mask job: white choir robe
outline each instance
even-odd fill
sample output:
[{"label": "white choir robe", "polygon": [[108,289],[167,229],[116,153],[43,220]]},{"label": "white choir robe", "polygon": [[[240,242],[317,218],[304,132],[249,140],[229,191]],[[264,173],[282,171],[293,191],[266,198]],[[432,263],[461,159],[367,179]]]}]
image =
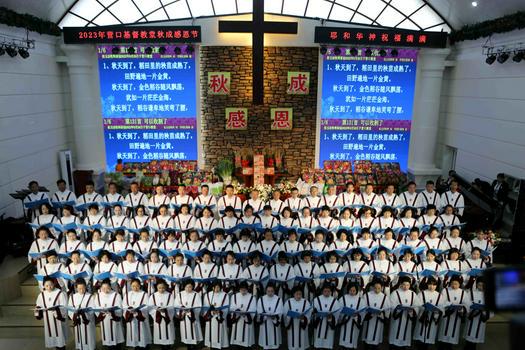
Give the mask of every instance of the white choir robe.
[{"label": "white choir robe", "polygon": [[371,270],[368,265],[365,261],[360,260],[360,261],[351,260],[343,264],[344,268],[348,273],[357,274],[365,273],[365,275],[361,275],[357,278],[349,276],[347,278],[349,283],[358,283],[362,287],[366,286],[369,283],[370,275],[366,273]]},{"label": "white choir robe", "polygon": [[330,195],[326,194],[321,197],[321,203],[320,201],[321,206],[327,206],[331,209],[333,209],[336,207],[338,198],[337,195]]},{"label": "white choir robe", "polygon": [[413,260],[406,261],[402,259],[396,263],[395,266],[397,274],[394,278],[393,283],[393,285],[397,285],[399,281],[399,275],[402,271],[403,272],[413,275],[407,275],[411,278],[412,284],[417,281],[416,280],[418,270],[418,266]]},{"label": "white choir robe", "polygon": [[[167,274],[172,277],[178,278],[182,282],[183,279],[190,278],[192,277],[192,271],[190,267],[188,265],[184,264],[181,265],[173,264],[169,266],[168,272]],[[180,283],[176,282],[172,282],[171,285],[174,294],[176,294],[180,292],[182,288],[180,287]]]},{"label": "white choir robe", "polygon": [[[280,245],[280,251],[284,251],[286,253],[296,253],[301,252],[304,250],[304,246],[300,243],[297,241],[292,242],[288,240],[283,242]],[[290,262],[293,262],[297,260],[297,258],[289,257]]]},{"label": "white choir robe", "polygon": [[399,211],[399,209],[402,205],[402,199],[396,194],[388,195],[387,193],[383,193],[381,196],[382,200],[383,200],[384,206],[388,206],[394,209],[394,214]]},{"label": "white choir robe", "polygon": [[253,295],[263,294],[262,293],[265,289],[268,282],[269,276],[269,272],[267,267],[263,265],[256,266],[252,264],[247,267],[243,272],[243,279],[246,279],[250,287],[250,290]]},{"label": "white choir robe", "polygon": [[195,218],[193,215],[189,214],[183,214],[181,213],[175,217],[174,220],[174,225],[177,230],[183,231],[187,231],[194,228],[195,226]]},{"label": "white choir robe", "polygon": [[[87,272],[89,276],[83,278],[86,283],[86,285],[89,285],[92,273],[92,270],[88,262],[81,262],[75,265],[72,261],[69,265],[65,266],[62,270],[64,273],[72,275],[77,274],[83,272]],[[64,282],[63,280],[64,285],[69,285],[73,286],[75,282],[76,281],[71,281],[64,279]]]},{"label": "white choir robe", "polygon": [[[94,267],[93,271],[94,275],[100,274],[106,272],[116,272],[117,270],[117,266],[114,262],[110,261],[106,263],[101,261],[99,261]],[[103,281],[100,281],[93,279],[93,286],[97,287],[98,289],[98,285]],[[116,279],[115,277],[111,277],[110,279],[113,287],[116,283]]]},{"label": "white choir robe", "polygon": [[292,297],[284,303],[283,310],[284,328],[287,329],[287,341],[288,349],[293,350],[305,350],[310,348],[309,333],[308,325],[304,329],[301,325],[303,324],[303,320],[298,318],[291,318],[287,316],[288,311],[291,311],[300,313],[304,313],[308,323],[311,318],[311,305],[309,301],[303,298],[298,300]]},{"label": "white choir robe", "polygon": [[[98,224],[102,225],[104,227],[108,226],[107,225],[107,220],[100,212],[95,215],[88,214],[82,223],[83,225],[92,226]],[[102,238],[108,240],[108,233],[103,227],[101,230],[100,228]],[[88,233],[90,233],[88,231],[84,231],[84,236],[87,241],[87,237],[89,237]]]},{"label": "white choir robe", "polygon": [[[124,215],[110,215],[112,216],[108,217],[106,223],[107,223],[107,227],[115,228],[124,227],[128,228],[130,226],[129,219]],[[126,229],[125,231],[127,235],[128,234]]]},{"label": "white choir robe", "polygon": [[272,209],[272,214],[275,215],[279,215],[285,207],[284,202],[279,199],[277,200],[272,199],[267,202],[267,205],[270,205]]},{"label": "white choir robe", "polygon": [[175,341],[175,330],[173,318],[174,316],[174,294],[165,291],[164,293],[156,292],[150,295],[148,302],[149,309],[149,313],[153,320],[153,344],[160,345],[173,345]]},{"label": "white choir robe", "polygon": [[[419,204],[419,194],[416,192],[411,193],[408,191],[404,191],[406,192],[401,193],[400,197],[401,201],[401,205],[405,207],[411,207],[416,208]],[[416,213],[413,214],[417,214],[417,211]]]},{"label": "white choir robe", "polygon": [[[441,266],[436,262],[435,261],[431,262],[427,261],[423,261],[422,263],[418,265],[418,273],[418,277],[420,281],[426,278],[424,277],[419,275],[423,270],[428,270],[435,271],[439,274],[442,270]],[[436,278],[442,279],[442,275]]]},{"label": "white choir robe", "polygon": [[381,195],[379,195],[373,192],[369,194],[365,193],[367,192],[362,192],[360,198],[363,205],[375,209],[376,213],[376,217],[377,216],[381,213],[382,208],[384,204]]},{"label": "white choir robe", "polygon": [[175,303],[175,307],[179,310],[177,313],[180,320],[180,324],[181,342],[188,345],[195,345],[203,340],[199,314],[202,306],[201,296],[200,293],[193,291],[189,293],[184,290],[176,294]]},{"label": "white choir robe", "polygon": [[[99,250],[107,250],[107,243],[104,241],[100,239],[98,240],[94,240],[87,244],[85,248],[86,251],[90,251],[91,252]],[[94,257],[89,260],[91,260],[95,262],[98,261],[98,257]]]},{"label": "white choir robe", "polygon": [[[435,344],[440,319],[441,319],[440,313],[436,311],[431,312],[421,308],[419,313],[414,331],[414,339],[425,344]],[[423,305],[428,303],[434,305],[442,312],[444,311],[444,301],[442,295],[436,291],[431,292],[425,289],[418,294]]]},{"label": "white choir robe", "polygon": [[37,238],[31,245],[30,249],[28,253],[28,260],[30,263],[35,262],[37,266],[37,270],[42,269],[47,262],[46,256],[42,256],[41,258],[33,260],[29,253],[38,253],[42,252],[42,253],[47,251],[54,250],[58,252],[59,248],[58,244],[56,240],[52,238],[48,238],[44,240]]},{"label": "white choir robe", "polygon": [[[355,313],[354,315],[350,317],[346,315],[340,314],[339,317],[340,330],[339,345],[345,348],[352,349],[357,349],[361,324],[361,317],[359,313]],[[345,307],[353,309],[357,311],[361,309],[363,301],[359,295],[354,295],[346,294],[338,300],[341,307]]]},{"label": "white choir robe", "polygon": [[103,197],[99,194],[97,192],[87,193],[87,192],[76,198],[77,205],[85,204],[90,203],[97,203],[102,201]]},{"label": "white choir robe", "polygon": [[363,215],[362,216],[355,220],[354,225],[361,228],[368,228],[370,229],[374,223],[374,220],[375,218],[371,216],[369,217],[368,218]]},{"label": "white choir robe", "polygon": [[234,292],[236,287],[237,283],[242,276],[242,269],[240,265],[234,262],[233,264],[224,263],[218,266],[218,278],[222,283],[222,287],[224,291],[230,294]]},{"label": "white choir robe", "polygon": [[[59,308],[52,310],[42,310],[44,323],[45,341],[45,348],[55,348],[65,347],[67,340],[67,334],[68,334],[66,318],[67,318],[66,308],[67,304],[67,296],[59,289],[54,289],[52,292],[44,291],[39,294],[36,300],[36,308],[45,309],[55,307]],[[64,318],[64,322],[57,319],[59,313],[62,318]],[[37,311],[35,311],[36,316]]]},{"label": "white choir robe", "polygon": [[149,259],[149,254],[153,249],[157,249],[158,247],[157,243],[152,240],[147,240],[145,241],[141,239],[141,240],[136,241],[131,248],[143,258],[143,260]]},{"label": "white choir robe", "polygon": [[[83,317],[79,315],[80,324],[74,326],[75,342],[75,349],[86,350],[96,350],[96,327],[94,315],[92,311],[88,312],[83,311]],[[76,309],[93,308],[95,304],[94,301],[95,297],[89,293],[80,294],[78,293],[73,293],[69,298],[68,307]],[[70,319],[73,320],[75,316],[76,312],[69,310],[68,313]],[[84,317],[88,322],[86,325],[84,322]]]},{"label": "white choir robe", "polygon": [[213,258],[214,262],[218,263],[224,261],[225,255],[228,252],[233,250],[231,243],[224,239],[220,241],[214,240],[207,244],[207,249],[213,254]]},{"label": "white choir robe", "polygon": [[[204,312],[205,318],[208,318],[205,323],[204,345],[207,347],[215,349],[217,348],[221,349],[229,347],[228,328],[227,323],[228,309],[223,309],[217,314],[209,312]],[[221,291],[217,293],[212,291],[205,294],[203,298],[203,307],[212,307],[217,308],[229,305],[229,295],[226,293]]]},{"label": "white choir robe", "polygon": [[421,207],[424,211],[428,205],[431,204],[435,205],[437,209],[437,211],[440,211],[442,207],[441,202],[440,196],[436,191],[430,192],[424,190],[421,192],[419,192],[418,197],[418,202],[417,207]]},{"label": "white choir robe", "polygon": [[282,343],[281,328],[280,326],[283,309],[283,303],[281,298],[276,295],[270,296],[265,295],[259,299],[257,303],[257,315],[260,324],[259,329],[259,334],[258,345],[264,349],[278,349]]},{"label": "white choir robe", "polygon": [[338,219],[330,217],[331,216],[325,217],[321,217],[321,215],[318,219],[319,223],[319,225],[328,230],[329,231],[333,232],[339,225],[340,224]]},{"label": "white choir robe", "polygon": [[418,218],[418,225],[431,225],[429,226],[438,225],[443,225],[443,223],[440,217],[441,216],[432,215],[434,216],[429,216],[426,214],[422,215]]},{"label": "white choir robe", "polygon": [[250,198],[243,202],[242,206],[243,212],[247,205],[250,205],[253,209],[253,213],[255,214],[259,213],[263,211],[264,203],[261,199],[254,200]]},{"label": "white choir robe", "polygon": [[314,329],[314,348],[332,349],[334,347],[335,335],[335,331],[341,307],[337,299],[332,296],[327,297],[320,295],[313,300],[313,307],[317,312],[330,313],[332,317],[330,322],[327,317],[320,317],[315,315],[317,325]]},{"label": "white choir robe", "polygon": [[[58,271],[62,271],[65,269],[65,265],[59,262],[53,264],[48,263],[41,268],[43,269],[39,269],[38,274],[45,276],[48,276]],[[66,285],[63,279],[59,278],[57,279],[56,279],[59,286],[63,291],[67,291],[66,286]],[[39,289],[43,291],[43,282],[38,281]]]},{"label": "white choir robe", "polygon": [[371,345],[377,345],[383,343],[383,333],[385,321],[389,316],[390,310],[390,302],[388,296],[382,292],[378,293],[371,291],[363,295],[363,307],[370,307],[384,311],[379,314],[372,314],[371,320],[365,320],[362,329],[362,338],[365,343]]},{"label": "white choir robe", "polygon": [[[193,272],[193,278],[203,279],[214,278],[218,277],[218,266],[212,262],[208,263],[201,262],[195,265]],[[208,285],[199,282],[195,284],[195,289],[198,291],[207,291]]]},{"label": "white choir robe", "polygon": [[444,207],[447,205],[452,205],[457,212],[460,216],[464,216],[463,215],[465,203],[464,202],[464,197],[459,191],[453,192],[449,190],[449,191],[446,192],[442,194],[440,199],[442,207]]},{"label": "white choir robe", "polygon": [[[152,274],[163,275],[167,274],[167,269],[164,263],[160,262],[160,261],[156,263],[150,261],[144,265],[144,273],[147,274]],[[143,283],[147,286],[147,291],[149,295],[153,294],[156,290],[156,285],[157,281],[156,278],[152,278],[148,280]]]},{"label": "white choir robe", "polygon": [[[324,242],[320,242],[314,241],[306,245],[305,250],[309,250],[322,253],[323,252],[328,252],[330,249],[328,245]],[[317,261],[321,260],[321,258],[319,258],[312,254],[312,260]]]},{"label": "white choir robe", "polygon": [[[102,343],[105,346],[115,346],[124,342],[123,329],[121,320],[117,321],[113,320],[110,312],[98,312],[97,317],[104,314],[100,329],[101,333]],[[97,293],[95,300],[95,308],[101,308],[122,307],[122,297],[117,293],[113,291],[106,293],[101,292]],[[122,317],[122,310],[117,308],[114,312],[117,317]]]},{"label": "white choir robe", "polygon": [[303,209],[301,207],[302,201],[299,197],[293,198],[295,197],[290,197],[284,201],[284,207],[288,207],[294,212],[298,212]]},{"label": "white choir robe", "polygon": [[[124,313],[124,321],[126,325],[126,346],[131,347],[145,347],[151,343],[151,334],[149,324],[149,311],[147,306],[148,300],[148,294],[143,291],[136,292],[131,290],[124,294],[122,302],[122,308]],[[127,310],[129,309],[139,307],[143,305],[147,305],[139,310],[135,311]],[[132,315],[132,319],[127,323],[125,319],[130,314]],[[142,315],[145,319],[141,322],[136,316]]]},{"label": "white choir robe", "polygon": [[178,209],[170,209],[170,211],[173,215],[175,212],[175,210],[180,211],[180,206],[184,204],[186,204],[190,207],[190,211],[192,210],[193,204],[193,199],[191,196],[184,194],[186,195],[181,196],[177,194],[177,195],[172,197],[170,203],[172,205]]},{"label": "white choir robe", "polygon": [[[78,225],[82,222],[81,221],[79,217],[75,215],[71,215],[67,216],[63,216],[59,218],[59,222],[57,222],[61,225],[66,225],[72,223],[74,223]],[[82,232],[83,231],[79,228],[78,227],[75,231],[77,232],[77,237],[80,237]]]},{"label": "white choir robe", "polygon": [[[137,230],[139,230],[145,227],[151,225],[152,221],[149,216],[145,215],[135,215],[135,216],[129,219],[129,228]],[[133,233],[134,234],[129,234],[130,238],[134,236],[136,234],[138,235],[138,233]],[[151,229],[150,231],[150,237],[151,235]]]},{"label": "white choir robe", "polygon": [[[446,271],[449,270],[454,271],[463,272],[466,268],[465,262],[464,262],[457,260],[451,260],[445,259],[441,264],[441,269]],[[448,287],[449,276],[445,275],[443,278],[443,288]]]},{"label": "white choir robe", "polygon": [[194,225],[196,230],[198,230],[199,234],[200,238],[201,237],[210,231],[214,230],[218,228],[218,221],[214,219],[214,218],[210,216],[209,218],[203,217],[199,218],[196,220]]},{"label": "white choir robe", "polygon": [[[485,339],[486,323],[489,317],[494,315],[485,310],[481,311],[477,310],[471,310],[466,320],[466,325],[464,331],[464,339],[469,342],[474,343],[484,343]],[[471,290],[470,295],[471,302],[474,304],[485,305],[484,291],[475,290]]]},{"label": "white choir robe", "polygon": [[[272,240],[263,240],[257,244],[257,246],[256,250],[257,250],[263,254],[270,257],[276,255],[280,250],[279,244]],[[265,261],[263,262],[267,263],[269,262]]]},{"label": "white choir robe", "polygon": [[464,315],[467,315],[469,311],[471,302],[470,300],[469,293],[459,288],[455,290],[449,287],[445,289],[441,292],[441,296],[444,300],[445,312],[441,320],[441,321],[438,333],[438,340],[445,343],[449,343],[455,345],[459,343],[462,319],[458,311],[454,311],[449,315],[446,314],[448,310],[446,308],[452,305],[462,305],[466,311]]},{"label": "white choir robe", "polygon": [[205,196],[202,193],[193,200],[196,205],[194,207],[196,213],[197,211],[197,205],[210,207],[213,211],[215,211],[213,207],[217,205],[217,201],[215,197],[214,196],[209,194],[210,195]]},{"label": "white choir robe", "polygon": [[[167,229],[174,229],[174,222],[172,218],[169,214],[165,215],[158,215],[150,221],[151,227],[155,229],[157,231],[161,231]],[[160,240],[162,236],[162,232],[155,232],[154,237],[155,240]],[[183,240],[181,241],[185,242],[185,238],[183,234],[182,236]]]},{"label": "white choir robe", "polygon": [[316,295],[316,289],[318,286],[319,281],[314,277],[318,275],[319,266],[313,262],[307,263],[300,261],[294,265],[294,272],[296,277],[301,277],[310,278],[312,282],[299,282],[295,281],[296,285],[302,286],[303,297],[308,300],[312,300]]},{"label": "white choir robe", "polygon": [[472,250],[472,249],[476,247],[482,250],[483,251],[487,251],[491,253],[488,257],[488,262],[492,262],[492,251],[494,250],[492,245],[489,241],[484,239],[480,240],[476,237],[465,244],[465,254],[467,258],[471,256]]},{"label": "white choir robe", "polygon": [[167,195],[163,194],[159,195],[155,194],[149,199],[148,203],[148,207],[150,216],[156,215],[157,209],[163,204],[168,206],[169,208],[170,203],[170,199]]},{"label": "white choir robe", "polygon": [[[48,194],[45,192],[38,192],[35,194],[31,191],[23,200],[24,204],[37,201],[44,200],[49,200]],[[27,209],[24,208],[25,211],[26,209],[26,214],[30,209],[31,213],[31,217],[28,219],[34,219],[38,216],[39,212],[39,208]]]},{"label": "white choir robe", "polygon": [[[140,275],[144,275],[144,268],[143,264],[139,261],[131,262],[124,260],[117,267],[117,273],[128,274],[133,272],[138,271]],[[122,289],[123,294],[131,290],[131,281],[129,280],[118,279],[119,284]]]},{"label": "white choir robe", "polygon": [[369,264],[369,268],[371,272],[372,279],[373,277],[373,272],[378,272],[382,274],[387,276],[389,278],[382,280],[385,282],[384,287],[384,292],[389,295],[390,291],[390,286],[392,282],[392,278],[397,274],[395,267],[389,259],[382,260],[372,260]]},{"label": "white choir robe", "polygon": [[[458,216],[454,214],[450,215],[445,214],[441,214],[439,217],[444,227],[448,227],[457,225],[461,224],[461,222]],[[444,237],[448,237],[449,233],[450,233],[450,229],[443,229],[442,234],[443,232]]]},{"label": "white choir robe", "polygon": [[[35,217],[35,218],[32,223],[39,226],[39,227],[46,224],[53,223],[60,223],[60,219],[56,216],[53,214],[42,214]],[[59,232],[52,227],[49,228],[49,229],[53,237],[58,238],[59,234]],[[36,237],[36,228],[33,228],[33,232],[35,235],[35,239]]]},{"label": "white choir robe", "polygon": [[338,195],[338,200],[336,204],[337,206],[346,207],[350,207],[353,205],[359,205],[361,204],[361,200],[360,196],[353,192],[351,193],[345,192],[343,192]]},{"label": "white choir robe", "polygon": [[[221,228],[225,230],[225,231],[233,228],[239,224],[240,220],[235,216],[230,217],[224,216],[218,220],[218,228]],[[231,242],[231,235],[233,234],[226,233],[226,239]]]},{"label": "white choir robe", "polygon": [[220,197],[217,203],[217,206],[219,213],[223,212],[227,206],[232,206],[237,213],[241,211],[242,209],[242,202],[240,198],[235,195],[229,196],[227,195],[223,195],[225,196]]},{"label": "white choir robe", "polygon": [[270,267],[269,273],[271,282],[272,280],[277,287],[277,293],[282,300],[285,297],[289,294],[294,283],[295,275],[293,266],[287,263],[283,264],[279,263]]},{"label": "white choir robe", "polygon": [[131,250],[133,249],[133,244],[127,241],[120,241],[116,240],[110,243],[109,243],[108,247],[107,247],[109,251],[116,254],[120,253],[124,251]]},{"label": "white choir robe", "polygon": [[131,219],[132,218],[136,216],[135,211],[137,206],[142,205],[145,209],[145,213],[148,213],[148,200],[147,195],[139,191],[136,192],[138,193],[135,193],[131,192],[127,194],[124,201],[125,201],[126,205],[125,209],[130,211],[128,215]]},{"label": "white choir robe", "polygon": [[[68,254],[74,252],[72,251],[85,250],[86,248],[84,244],[84,243],[77,239],[76,239],[72,241],[68,240],[65,240],[61,245],[59,249],[58,253],[63,254]],[[81,253],[80,257],[80,261],[84,261],[85,257]],[[63,260],[65,263],[68,259],[64,258]]]},{"label": "white choir robe", "polygon": [[[335,263],[325,262],[324,264],[320,264],[319,266],[317,278],[320,278],[320,275],[334,273],[345,272],[344,267],[340,264],[336,262]],[[337,277],[339,278],[325,279],[320,279],[319,285],[324,285],[324,283],[328,283],[336,288],[333,291],[333,295],[337,297],[342,288],[344,280],[344,277]]]},{"label": "white choir robe", "polygon": [[[255,242],[254,242],[249,239],[243,240],[245,239],[241,239],[234,243],[232,249],[235,254],[248,254],[256,250],[257,248]],[[246,258],[240,261],[245,268],[249,260]]]},{"label": "white choir robe", "polygon": [[[414,318],[418,315],[422,304],[418,296],[414,291],[410,290],[405,291],[401,289],[396,289],[390,296],[391,318],[389,334],[389,344],[401,347],[410,347],[412,342],[412,331],[414,322]],[[396,307],[400,306],[413,308],[414,311],[413,318],[410,317],[408,310],[396,311]]]},{"label": "white choir robe", "polygon": [[76,197],[75,193],[74,193],[68,189],[65,189],[65,191],[56,191],[52,197],[51,198],[51,202],[62,203],[71,201],[76,202]]},{"label": "white choir robe", "polygon": [[255,341],[255,329],[254,325],[255,315],[257,308],[257,301],[256,297],[249,293],[243,294],[239,292],[230,297],[230,315],[234,317],[231,329],[231,335],[230,344],[235,346],[250,347],[254,345]]},{"label": "white choir robe", "polygon": [[279,219],[275,217],[272,215],[267,216],[265,215],[261,215],[260,218],[261,224],[263,228],[273,228],[279,225]]},{"label": "white choir robe", "polygon": [[[368,239],[360,238],[355,241],[355,248],[365,248],[370,249],[378,245],[376,241],[374,239],[370,238]],[[371,258],[369,254],[365,253],[363,253],[364,257],[365,257],[368,259],[370,259]]]},{"label": "white choir robe", "polygon": [[399,222],[400,226],[406,228],[412,228],[416,226],[418,224],[416,219],[412,217],[410,218],[404,217],[399,220]]},{"label": "white choir robe", "polygon": [[307,207],[314,211],[319,209],[321,206],[321,197],[317,196],[313,197],[314,196],[307,196],[301,200],[301,204],[300,205],[301,209]]}]

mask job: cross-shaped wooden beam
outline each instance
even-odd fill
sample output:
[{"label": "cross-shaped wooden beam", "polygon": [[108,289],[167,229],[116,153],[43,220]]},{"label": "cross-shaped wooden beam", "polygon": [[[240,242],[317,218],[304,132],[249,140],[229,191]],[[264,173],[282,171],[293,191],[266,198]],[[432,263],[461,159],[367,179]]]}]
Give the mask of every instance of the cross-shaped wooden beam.
[{"label": "cross-shaped wooden beam", "polygon": [[297,34],[298,26],[297,22],[286,22],[264,21],[264,0],[253,0],[253,8],[252,21],[219,21],[219,33],[252,33],[252,63],[253,89],[252,100],[254,105],[263,105],[264,91],[263,79],[264,75],[264,33],[281,34]]}]

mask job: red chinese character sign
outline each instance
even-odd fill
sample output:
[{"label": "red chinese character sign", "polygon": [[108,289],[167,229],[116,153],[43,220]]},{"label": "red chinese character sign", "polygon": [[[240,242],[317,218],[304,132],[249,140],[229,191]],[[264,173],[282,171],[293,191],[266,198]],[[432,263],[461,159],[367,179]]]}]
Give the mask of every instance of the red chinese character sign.
[{"label": "red chinese character sign", "polygon": [[272,122],[271,126],[271,130],[292,130],[293,124],[293,108],[271,108],[271,118]]},{"label": "red chinese character sign", "polygon": [[248,108],[225,108],[226,122],[226,130],[247,130],[248,122]]},{"label": "red chinese character sign", "polygon": [[309,95],[310,72],[288,72],[287,83],[287,94],[307,95],[308,93]]},{"label": "red chinese character sign", "polygon": [[230,72],[208,72],[208,94],[213,95],[230,95],[230,83],[231,79],[230,76]]}]

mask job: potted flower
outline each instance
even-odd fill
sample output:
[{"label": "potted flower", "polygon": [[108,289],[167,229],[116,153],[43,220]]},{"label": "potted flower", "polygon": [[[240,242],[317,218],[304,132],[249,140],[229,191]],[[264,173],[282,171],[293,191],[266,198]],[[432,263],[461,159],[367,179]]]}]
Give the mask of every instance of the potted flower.
[{"label": "potted flower", "polygon": [[234,165],[232,161],[229,159],[225,158],[221,160],[218,163],[215,168],[215,172],[222,180],[226,185],[231,184],[232,180],[232,176],[234,171]]}]

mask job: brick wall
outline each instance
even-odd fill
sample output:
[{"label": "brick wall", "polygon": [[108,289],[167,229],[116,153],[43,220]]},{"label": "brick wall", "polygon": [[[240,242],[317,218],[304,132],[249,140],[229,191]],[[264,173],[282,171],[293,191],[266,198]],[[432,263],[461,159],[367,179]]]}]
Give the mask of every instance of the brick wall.
[{"label": "brick wall", "polygon": [[[264,86],[265,93],[263,106],[252,106],[252,72],[251,47],[201,47],[201,79],[202,137],[205,166],[211,168],[222,158],[231,153],[231,148],[248,146],[259,149],[269,146],[281,146],[284,154],[284,161],[287,169],[294,177],[300,174],[302,168],[314,166],[317,92],[317,75],[319,54],[317,48],[283,47],[265,47]],[[207,75],[209,71],[222,71],[231,72],[231,92],[228,96],[207,95]],[[310,95],[286,95],[287,71],[310,71]],[[225,130],[225,107],[241,107],[248,108],[249,115],[247,131],[233,131]],[[293,107],[293,131],[270,131],[270,111],[272,107]]]}]

